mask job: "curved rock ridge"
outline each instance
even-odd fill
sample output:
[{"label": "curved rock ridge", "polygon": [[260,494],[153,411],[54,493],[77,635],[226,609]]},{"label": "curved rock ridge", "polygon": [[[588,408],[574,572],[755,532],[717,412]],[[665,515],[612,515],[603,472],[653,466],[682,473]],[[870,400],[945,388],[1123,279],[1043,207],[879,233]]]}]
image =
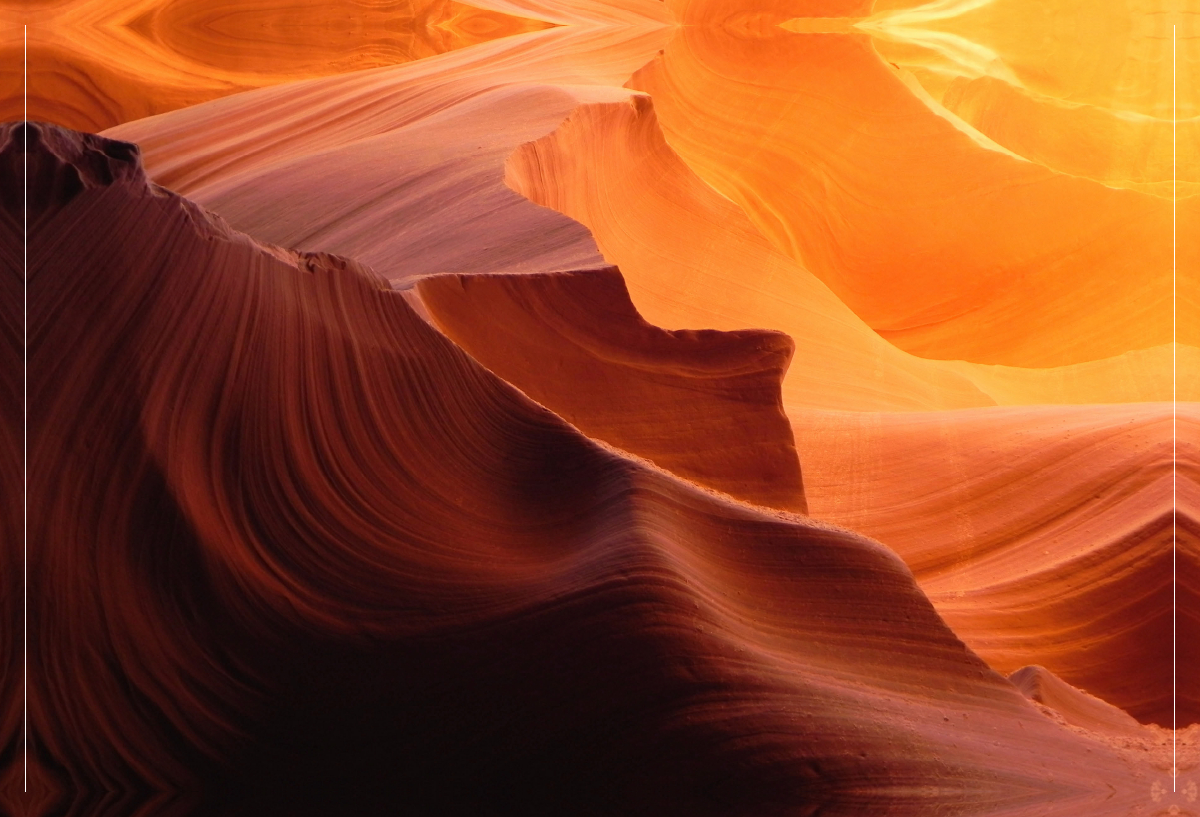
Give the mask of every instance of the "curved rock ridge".
[{"label": "curved rock ridge", "polygon": [[810,408],[864,411],[952,409],[1000,404],[1117,402],[1161,400],[1200,398],[1200,354],[1194,347],[1166,345],[1102,360],[1050,369],[1030,369],[920,359],[887,343],[808,270],[770,245],[736,204],[715,191],[680,159],[662,137],[652,99],[639,95],[628,102],[581,105],[555,132],[516,150],[507,162],[507,184],[531,199],[586,224],[605,258],[620,266],[636,306],[652,324],[670,327],[703,325],[728,330],[766,326],[786,332],[796,342],[796,354],[784,384],[784,401],[790,412]]},{"label": "curved rock ridge", "polygon": [[520,144],[548,133],[580,103],[627,98],[620,85],[666,41],[663,26],[619,27],[556,28],[398,67],[260,90],[115,128],[108,135],[140,143],[152,179],[218,212],[237,228],[266,241],[313,251],[326,251],[356,257],[391,279],[437,272],[533,272],[593,267],[605,264],[587,230],[577,222],[531,203],[503,185],[504,159]]},{"label": "curved rock ridge", "polygon": [[[510,151],[550,130],[576,107],[624,98],[614,89],[665,44],[669,28],[634,25],[550,30],[404,66],[253,92],[117,128],[110,135],[142,143],[153,178],[228,217],[235,227],[275,243],[359,257],[390,278],[424,272],[547,271],[600,264],[596,245],[574,220],[584,223],[604,249],[606,260],[622,267],[637,307],[657,326],[707,326],[728,330],[767,327],[784,331],[798,342],[798,356],[784,389],[789,406],[860,410],[935,409],[999,404],[1110,402],[1170,399],[1173,349],[1169,344],[1070,366],[1030,369],[922,359],[898,353],[806,269],[762,239],[757,226],[681,161],[662,138],[652,107],[607,108],[602,116],[577,110],[574,124],[554,137],[565,156],[525,172],[516,156],[508,166],[511,187],[572,217],[561,221],[545,211],[524,208],[499,185],[498,169]],[[1200,353],[1192,346],[1177,346],[1179,398],[1199,396]],[[482,219],[493,225],[487,241],[475,227]],[[706,242],[691,241],[695,229],[705,229]],[[1186,292],[1181,290],[1181,315],[1188,311]]]},{"label": "curved rock ridge", "polygon": [[[1171,355],[1179,354],[1180,396],[1195,394],[1195,349],[1166,346],[1072,366],[1038,370],[922,360],[899,352],[883,341],[799,265],[766,243],[738,207],[714,192],[675,156],[660,134],[650,101],[637,95],[629,101],[583,105],[554,132],[517,151],[507,163],[508,182],[517,190],[586,224],[607,260],[621,264],[637,308],[654,324],[671,327],[712,326],[729,331],[761,326],[783,329],[796,338],[799,350],[784,385],[785,404],[798,429],[807,407],[848,409],[947,408],[994,403],[1120,401],[1170,398]],[[369,179],[389,165],[386,151],[341,147],[394,125],[452,111],[456,94],[491,87],[528,69],[537,77],[560,80],[567,72],[512,44],[471,62],[455,54],[454,85],[431,83],[427,65],[415,65],[361,78],[344,78],[261,94],[262,115],[248,102],[231,111],[218,105],[134,125],[159,142],[159,177],[194,186],[197,196],[228,195],[222,208],[259,223],[240,225],[276,240],[291,240],[311,229],[344,234],[371,217],[371,209],[356,212],[296,206],[302,177],[335,183],[325,186],[353,201],[355,167],[372,168]],[[1007,670],[1038,660],[1068,674],[1071,681],[1134,706],[1141,718],[1161,717],[1161,694],[1143,700],[1138,690],[1111,690],[1112,668],[1081,667],[1067,652],[1086,642],[1077,626],[1058,648],[1029,633],[995,637],[989,646],[976,639],[1013,620],[1002,598],[986,622],[971,621],[977,610],[961,610],[970,642]],[[357,235],[358,247],[315,242],[307,247],[366,253],[386,244],[403,249],[405,241],[384,217]],[[1123,625],[1108,645],[1116,652],[1150,632],[1140,651],[1162,646],[1162,620]],[[934,538],[950,551],[965,519],[972,525],[979,508],[931,515]],[[261,144],[233,130],[234,115],[249,116],[268,133],[272,147],[238,158],[234,148]],[[1046,621],[1080,623],[1089,600],[1076,597],[1066,610],[1044,598],[1033,602]],[[495,164],[515,142],[507,131],[478,171],[488,181],[477,190],[495,191]],[[513,99],[505,89],[480,94],[479,110],[502,122],[502,106],[488,101]],[[401,252],[379,252],[377,263],[399,282],[406,277]],[[1031,492],[1010,510],[1025,521],[1049,509]],[[598,82],[599,47],[577,63],[573,75]],[[414,219],[423,215],[422,196],[403,191],[393,196]],[[469,137],[454,143],[451,127],[437,131],[450,152],[469,152]],[[271,123],[270,116],[299,118],[302,139]],[[1161,688],[1161,654],[1143,668]],[[189,145],[185,122],[210,138]],[[461,207],[481,224],[488,215],[487,207]],[[1150,552],[1161,553],[1162,528],[1150,537]],[[465,184],[460,206],[482,195]],[[412,90],[419,81],[439,88],[422,96]],[[295,235],[271,234],[272,223],[288,225]],[[545,46],[571,32],[538,34]],[[1020,579],[1036,595],[1036,570]],[[1136,575],[1163,576],[1161,562]],[[950,610],[961,587],[953,587],[945,603]],[[475,246],[496,246],[496,238],[477,239]],[[1102,533],[1095,550],[1103,557],[1107,540]],[[1042,535],[1019,528],[1022,541]],[[340,168],[337,174],[321,169],[326,161]],[[166,142],[167,133],[181,140],[183,147]],[[784,297],[767,297],[777,286]],[[320,129],[322,118],[336,126]]]},{"label": "curved rock ridge", "polygon": [[3,197],[3,206],[19,230],[40,230],[40,220],[59,206],[85,190],[143,178],[136,145],[107,139],[91,134],[79,134],[42,123],[11,123],[4,125],[7,142],[3,146],[10,163],[4,168],[11,175]]},{"label": "curved rock ridge", "polygon": [[1055,170],[1100,181],[1110,186],[1140,189],[1167,198],[1200,193],[1200,94],[1196,93],[1200,62],[1198,17],[1183,4],[1160,0],[1049,0],[1034,7],[1025,0],[989,0],[985,2],[933,2],[906,8],[888,8],[888,3],[876,4],[875,15],[854,25],[874,36],[874,49],[920,86],[928,103],[1006,149]]},{"label": "curved rock ridge", "polygon": [[1142,404],[1123,406],[1009,408],[921,414],[808,414],[793,418],[811,512],[817,518],[862,531],[894,549],[914,571],[919,584],[956,633],[994,667],[1006,673],[1033,662],[1144,721],[1172,724],[1173,570],[1177,573],[1178,721],[1181,726],[1200,720],[1199,656],[1192,646],[1200,637],[1200,547],[1197,536],[1200,502],[1200,417],[1195,404],[1167,405]]},{"label": "curved rock ridge", "polygon": [[22,31],[28,25],[28,99],[19,74],[7,72],[0,90],[0,120],[30,118],[88,130],[98,130],[254,88],[408,62],[506,36],[543,29],[550,24],[445,0],[258,0],[251,3],[204,0],[70,0],[42,3],[4,1],[0,8],[0,63],[16,66],[25,58]]},{"label": "curved rock ridge", "polygon": [[1144,804],[1128,813],[1175,814],[1194,815],[1200,796],[1200,723],[1174,730],[1157,726],[1140,724],[1123,711],[1068,684],[1043,667],[1031,665],[1009,674],[1009,680],[1047,716],[1079,734],[1106,744],[1129,756],[1135,757],[1146,753],[1172,758],[1176,778],[1168,785],[1161,781],[1148,782]]},{"label": "curved rock ridge", "polygon": [[[66,167],[95,147],[126,167],[107,183],[79,187],[39,208],[30,238],[30,454],[31,620],[31,723],[37,755],[65,790],[126,793],[182,787],[208,798],[208,813],[329,813],[320,790],[359,813],[394,813],[398,796],[414,815],[496,809],[529,814],[929,814],[1122,813],[1145,801],[1147,784],[1171,783],[1156,749],[1118,750],[1054,724],[955,639],[889,550],[857,534],[722,499],[595,443],[485,370],[419,318],[384,280],[353,261],[262,246],[185,200],[147,183],[130,148],[34,124],[39,165]],[[19,158],[6,126],[0,163],[9,173]]]},{"label": "curved rock ridge", "polygon": [[788,336],[771,332],[666,331],[650,325],[636,312],[617,268],[537,275],[440,275],[419,279],[414,288],[439,329],[481,364],[588,435],[648,459],[676,475],[753,503],[800,512],[806,512],[800,468],[790,425],[781,405],[780,384],[794,348]]},{"label": "curved rock ridge", "polygon": [[[634,26],[582,26],[560,27],[497,41],[411,63],[254,90],[109,129],[105,136],[136,142],[142,149],[147,172],[154,181],[187,196],[244,173],[260,172],[273,164],[329,151],[388,132],[484,93],[517,85],[552,85],[568,92],[584,89],[616,98],[621,86],[668,41],[672,29],[660,23]],[[494,114],[495,123],[513,128],[506,118]]]},{"label": "curved rock ridge", "polygon": [[[958,70],[983,69],[1004,77],[1017,87],[1042,97],[1166,119],[1172,118],[1172,75],[1178,76],[1175,108],[1182,119],[1200,114],[1200,97],[1196,85],[1200,72],[1195,62],[1199,19],[1194,8],[1176,0],[1101,0],[1089,6],[1080,0],[1052,0],[1038,7],[1044,14],[1036,16],[1027,0],[916,0],[874,0],[871,20],[884,20],[908,29],[943,32],[945,45],[975,44],[980,58],[972,67],[965,53],[958,54]],[[1177,28],[1177,59],[1174,72],[1171,63],[1171,27]],[[956,56],[945,53],[947,67]],[[1141,63],[1129,64],[1135,55]]]},{"label": "curved rock ridge", "polygon": [[371,123],[372,132],[351,134],[341,143],[212,179],[188,193],[245,232],[270,242],[312,251],[329,251],[357,258],[398,283],[410,277],[439,272],[536,272],[598,266],[604,263],[585,227],[528,201],[503,185],[503,160],[516,145],[550,131],[584,98],[611,98],[614,92],[511,85],[479,92],[475,87],[459,87],[429,106],[396,107]]},{"label": "curved rock ridge", "polygon": [[[700,177],[738,204],[772,245],[813,272],[862,319],[896,346],[923,357],[1042,368],[1099,360],[1176,341],[1200,346],[1197,294],[1200,244],[1181,240],[1178,250],[1180,321],[1172,334],[1172,202],[1157,195],[1119,189],[1065,174],[987,146],[933,110],[877,52],[866,33],[793,33],[774,26],[756,30],[725,23],[734,10],[728,2],[693,0],[677,12],[684,21],[661,56],[636,74],[629,86],[651,94],[669,145]],[[1178,235],[1196,235],[1200,196],[1178,201]],[[739,3],[737,13],[786,11],[787,3]]]},{"label": "curved rock ridge", "polygon": [[[302,249],[337,252],[363,260],[398,286],[436,271],[539,273],[604,264],[587,230],[577,222],[531,202],[504,184],[504,160],[519,145],[548,133],[582,103],[629,96],[627,91],[609,87],[506,84],[505,72],[474,67],[471,73],[433,83],[406,81],[416,99],[386,108],[346,105],[344,94],[322,102],[320,114],[330,117],[347,108],[365,113],[361,120],[339,119],[336,135],[322,130],[321,141],[338,138],[337,144],[297,145],[295,156],[273,162],[269,152],[241,170],[218,164],[216,174],[189,188],[189,177],[162,172],[158,178],[176,182],[239,228],[259,238]],[[486,355],[483,363],[586,431],[703,484],[761,504],[802,511],[804,507],[799,469],[792,448],[790,429],[776,402],[774,375],[765,370],[767,390],[734,398],[731,390],[746,383],[725,383],[723,403],[707,405],[700,427],[674,429],[669,416],[644,405],[632,415],[624,404],[582,400],[586,389],[571,381],[542,379],[541,389]],[[601,342],[604,330],[583,303],[575,303],[574,321],[589,321],[594,342]],[[754,419],[747,413],[721,416],[716,410],[766,401]],[[279,88],[260,110],[270,112],[297,96]],[[731,433],[697,443],[697,436],[715,422]],[[226,114],[215,109],[202,127],[213,130],[227,126]],[[215,164],[210,147],[192,155],[192,161]],[[482,351],[468,344],[468,352],[504,354],[489,340]],[[542,71],[560,73],[563,67],[554,59]],[[364,78],[394,88],[396,79]],[[509,70],[529,73],[529,59]],[[482,280],[474,291],[494,294]],[[608,292],[592,288],[592,293],[611,302]],[[467,340],[461,321],[455,340]],[[696,349],[691,366],[704,366]],[[500,304],[488,304],[486,313],[495,315]],[[145,125],[158,130],[165,117]],[[629,321],[641,322],[629,304]],[[315,188],[324,191],[316,200],[308,193]],[[119,132],[139,131],[137,123]],[[553,399],[558,392],[571,403]],[[606,342],[608,358],[616,351]]]},{"label": "curved rock ridge", "polygon": [[1008,675],[1009,680],[1028,698],[1053,710],[1067,723],[1096,732],[1120,734],[1140,734],[1144,727],[1124,711],[1071,686],[1043,667],[1031,664]]}]

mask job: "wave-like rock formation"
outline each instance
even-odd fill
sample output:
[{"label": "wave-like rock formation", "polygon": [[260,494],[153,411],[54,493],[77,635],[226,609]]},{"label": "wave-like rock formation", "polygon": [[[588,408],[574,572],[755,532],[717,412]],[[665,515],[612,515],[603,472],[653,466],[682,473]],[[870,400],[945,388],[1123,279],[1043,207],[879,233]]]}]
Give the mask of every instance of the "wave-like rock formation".
[{"label": "wave-like rock formation", "polygon": [[[1200,291],[1195,14],[1174,2],[1047,0],[503,0],[327,3],[38,0],[1,9],[0,52],[15,55],[20,22],[31,22],[32,114],[108,131],[97,137],[41,123],[0,127],[0,694],[0,812],[23,815],[448,814],[1156,815],[1197,813],[1200,796],[1200,415]],[[29,547],[29,684],[22,678],[24,547]],[[1163,107],[1171,25],[1183,84]],[[29,788],[25,788],[21,694],[29,693]],[[29,449],[27,537],[22,530],[22,447]],[[20,116],[11,72],[0,78],[8,116]],[[30,264],[23,288],[19,238],[28,215]]]},{"label": "wave-like rock formation", "polygon": [[409,65],[269,88],[112,129],[108,135],[140,144],[153,179],[222,214],[234,227],[267,241],[305,250],[331,252],[360,259],[394,282],[433,272],[542,272],[604,265],[588,230],[569,218],[533,204],[504,184],[504,159],[521,144],[547,135],[580,104],[627,98],[630,93],[618,87],[666,41],[661,25],[648,24],[618,28],[563,27],[482,46]]},{"label": "wave-like rock formation", "polygon": [[26,139],[47,194],[31,211],[29,290],[30,452],[39,467],[30,471],[31,718],[37,756],[63,790],[200,789],[215,810],[252,794],[254,812],[328,810],[318,792],[336,791],[338,808],[435,813],[513,808],[527,814],[1000,813],[1120,813],[1145,799],[1144,786],[1171,784],[1159,751],[1117,747],[1053,723],[956,639],[890,551],[854,533],[723,499],[591,440],[484,369],[421,319],[384,279],[352,261],[279,249],[238,234],[198,207],[145,181],[134,146],[36,125],[5,129],[1,164],[11,174]]},{"label": "wave-like rock formation", "polygon": [[[784,385],[788,405],[841,409],[926,409],[1036,402],[1075,402],[1171,399],[1169,345],[1075,366],[1037,370],[928,361],[905,354],[883,340],[813,275],[767,243],[737,206],[715,192],[679,160],[663,140],[651,105],[641,100],[622,107],[617,86],[664,44],[666,32],[651,22],[623,27],[559,29],[395,68],[267,89],[117,128],[110,135],[142,144],[151,176],[222,214],[237,228],[274,243],[359,257],[395,281],[427,272],[549,271],[602,264],[601,256],[621,266],[636,305],[654,325],[732,330],[767,327],[783,330],[797,341],[797,358]],[[536,167],[521,145],[547,136],[566,118],[552,140],[536,149]],[[1199,392],[1195,377],[1179,378],[1180,397]],[[515,190],[572,218],[534,207],[503,184]],[[1180,347],[1185,364],[1196,357],[1190,347]]]},{"label": "wave-like rock formation", "polygon": [[[922,357],[1045,368],[1088,361],[1169,343],[1200,344],[1197,290],[1200,246],[1193,239],[1179,243],[1181,309],[1176,335],[1172,323],[1172,203],[1169,196],[1115,188],[1039,165],[1009,151],[993,149],[931,109],[916,88],[879,56],[867,32],[801,34],[768,24],[753,29],[737,22],[755,13],[770,20],[796,15],[785,3],[682,0],[671,5],[683,23],[662,56],[637,73],[630,86],[650,93],[671,147],[706,181],[738,204],[770,243],[814,272],[851,309],[891,342]],[[1200,196],[1178,201],[1178,235],[1195,236],[1200,215]]]},{"label": "wave-like rock formation", "polygon": [[873,34],[875,50],[917,88],[931,110],[965,125],[996,146],[1062,173],[1169,198],[1176,192],[1189,197],[1200,191],[1200,95],[1197,91],[1200,74],[1196,17],[1159,0],[1081,2],[1077,0],[1047,0],[1034,15],[1024,0],[993,0],[983,3],[982,2],[876,3],[871,17],[856,22],[857,29]]},{"label": "wave-like rock formation", "polygon": [[[586,228],[532,203],[503,185],[503,160],[517,145],[551,131],[582,100],[612,97],[611,91],[566,90],[543,86],[500,87],[482,92],[468,86],[379,113],[371,106],[369,121],[345,128],[340,141],[289,158],[273,145],[264,151],[263,161],[246,168],[222,167],[220,177],[208,177],[189,194],[217,210],[239,228],[268,240],[303,249],[336,252],[359,258],[399,284],[412,277],[438,272],[539,272],[596,266],[604,263]],[[185,188],[193,187],[180,173],[163,172],[161,177]],[[222,115],[216,122],[228,126],[241,118]],[[510,115],[498,123],[494,114],[502,109]],[[179,144],[171,141],[168,150],[179,151]],[[340,107],[346,96],[333,97]]]},{"label": "wave-like rock formation", "polygon": [[[900,553],[953,630],[996,668],[1008,672],[1030,663],[1042,664],[1068,681],[1144,720],[1170,726],[1176,712],[1180,726],[1200,720],[1200,690],[1194,682],[1200,663],[1194,644],[1200,639],[1200,523],[1200,428],[1194,404],[1167,405],[1139,404],[1124,406],[1010,408],[963,412],[892,414],[810,413],[795,423],[811,512],[817,517],[867,533]],[[1178,686],[1173,681],[1173,644],[1178,643]]]},{"label": "wave-like rock formation", "polygon": [[801,512],[806,511],[800,470],[790,425],[783,409],[779,385],[794,348],[788,336],[771,332],[666,331],[646,323],[635,310],[617,269],[543,275],[452,275],[428,277],[417,282],[415,290],[439,328],[480,363],[592,437],[639,455],[689,480],[759,504]]},{"label": "wave-like rock formation", "polygon": [[1027,697],[1046,707],[1066,722],[1090,731],[1127,735],[1142,734],[1140,724],[1126,712],[1067,684],[1044,667],[1032,665],[1020,669],[1010,674],[1008,679]]},{"label": "wave-like rock formation", "polygon": [[[639,310],[657,325],[677,327],[703,325],[729,330],[766,326],[786,331],[797,343],[795,360],[783,388],[788,411],[811,408],[863,411],[927,410],[1038,403],[1105,403],[1172,399],[1173,385],[1181,400],[1200,398],[1199,358],[1194,347],[1166,345],[1081,364],[1045,369],[987,366],[957,361],[931,361],[908,354],[887,343],[808,270],[769,244],[737,205],[711,188],[671,150],[658,125],[654,100],[639,95],[628,104],[594,104],[580,107],[554,132],[515,151],[508,162],[506,180],[515,190],[588,226],[605,257],[620,266]],[[1178,377],[1172,383],[1173,355],[1179,358]]]},{"label": "wave-like rock formation", "polygon": [[[642,96],[598,102],[604,91],[571,89],[558,103],[548,85],[582,81],[592,87],[622,79],[611,48],[620,42],[623,67],[649,57],[643,47],[656,39],[562,31],[414,66],[275,89],[117,129],[115,133],[147,143],[152,173],[230,217],[238,227],[276,242],[364,257],[397,284],[429,271],[542,271],[569,267],[572,259],[594,263],[598,251],[621,266],[637,308],[654,324],[673,327],[711,326],[731,332],[759,326],[783,329],[796,340],[796,357],[784,385],[784,403],[801,434],[839,452],[840,441],[805,426],[809,408],[862,410],[941,409],[1038,402],[1116,402],[1195,394],[1193,348],[1167,345],[1052,369],[1030,369],[927,360],[904,353],[887,342],[803,266],[761,236],[755,223],[682,161],[663,137],[652,101]],[[1093,691],[1111,693],[1110,686],[1063,663],[1063,652],[1077,652],[1086,639],[1064,639],[1057,658],[1043,636],[1006,637],[1007,650],[987,652],[999,626],[993,621],[959,633],[1007,669],[1040,660]],[[897,504],[897,518],[927,522],[930,540],[953,552],[964,527],[987,525],[990,505],[948,502],[945,512],[914,518]],[[565,235],[576,222],[522,204],[499,187],[499,167],[504,158],[505,180],[510,188],[587,226],[570,256],[543,250],[519,225],[536,222],[541,236]],[[546,404],[567,413],[551,392],[572,396],[572,381],[536,372],[531,351],[525,363],[501,373]],[[1029,492],[1010,505],[1012,514],[1042,513],[1046,525],[1058,512]],[[1161,718],[1162,684],[1150,701],[1117,695],[1144,717]],[[866,520],[872,509],[852,519],[907,556],[908,543]],[[1054,622],[1089,616],[1089,599],[1051,617]],[[503,87],[519,77],[545,84],[517,92]],[[1101,560],[1120,536],[1090,542]],[[1170,503],[1156,495],[1148,512],[1160,520]],[[504,109],[521,111],[526,130],[513,129]],[[1013,608],[998,604],[987,612],[994,619],[1013,618]],[[500,125],[480,147],[479,121]],[[1022,581],[1035,589],[1046,576],[1031,569]],[[480,343],[477,353],[505,356],[496,343]],[[1142,670],[1161,681],[1161,661],[1151,661]],[[1121,629],[1125,640],[1147,633],[1140,625]],[[1026,414],[1027,424],[1045,424],[1051,413]],[[1023,441],[1023,457],[1045,442],[1031,437]],[[1161,646],[1161,620],[1144,647]],[[328,192],[318,202],[301,195],[314,187]],[[843,486],[850,497],[864,489],[848,479]],[[742,27],[758,38],[763,32],[742,18]],[[1159,553],[1165,542],[1152,536],[1147,546]],[[1172,356],[1183,362],[1172,384]],[[566,51],[574,60],[566,70],[558,58]],[[950,612],[954,597],[934,596]],[[902,492],[923,483],[910,481],[893,489]],[[993,468],[991,457],[979,459],[979,468]]]},{"label": "wave-like rock formation", "polygon": [[28,94],[19,72],[5,72],[0,91],[0,120],[15,120],[25,116],[94,131],[259,87],[412,61],[497,38],[546,28],[547,23],[445,0],[265,0],[253,3],[171,0],[31,2],[7,0],[0,4],[0,64],[19,65],[24,59],[23,26],[28,26]]},{"label": "wave-like rock formation", "polygon": [[[650,99],[635,99],[632,104],[591,105],[576,111],[555,133],[517,151],[509,161],[508,181],[515,189],[588,225],[606,257],[620,263],[640,311],[662,325],[776,326],[796,337],[797,356],[783,390],[805,466],[819,470],[821,498],[810,502],[814,516],[868,532],[902,554],[955,632],[994,665],[1007,671],[1037,661],[1149,722],[1172,723],[1172,645],[1179,635],[1179,723],[1197,718],[1193,637],[1196,605],[1194,513],[1173,514],[1172,475],[1180,477],[1182,502],[1195,483],[1193,445],[1173,447],[1169,408],[1017,408],[996,412],[822,415],[809,408],[885,409],[1009,403],[1170,398],[1174,384],[1183,396],[1194,397],[1192,348],[1179,345],[1054,369],[1020,369],[920,360],[888,347],[828,290],[759,237],[737,207],[705,186],[661,139]],[[1172,630],[1172,546],[1179,548],[1178,634]],[[1182,441],[1196,438],[1186,419],[1177,430]],[[702,246],[682,238],[704,234]]]}]

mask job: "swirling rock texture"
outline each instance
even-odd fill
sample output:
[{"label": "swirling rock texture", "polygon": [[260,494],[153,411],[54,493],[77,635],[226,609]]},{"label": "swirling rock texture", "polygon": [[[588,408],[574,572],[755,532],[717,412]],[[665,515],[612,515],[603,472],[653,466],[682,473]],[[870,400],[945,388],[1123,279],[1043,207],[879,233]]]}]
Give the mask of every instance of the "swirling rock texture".
[{"label": "swirling rock texture", "polygon": [[[853,814],[867,807],[1015,813],[1051,800],[1086,809],[1116,795],[1122,803],[1163,773],[1153,752],[1125,750],[1069,731],[1044,716],[952,635],[892,552],[854,533],[726,500],[588,438],[484,369],[425,323],[386,281],[351,261],[264,246],[143,178],[134,146],[35,125],[17,137],[59,183],[54,198],[32,212],[29,319],[32,403],[45,408],[31,422],[30,539],[44,544],[31,557],[32,723],[38,755],[69,790],[202,787],[216,809],[236,796],[261,798],[252,808],[327,806],[321,792],[356,790],[359,808],[404,804],[410,813],[458,813],[470,807],[554,813],[752,814],[798,810]],[[129,240],[134,225],[155,227],[144,244]]]},{"label": "swirling rock texture", "polygon": [[760,332],[666,332],[643,321],[632,305],[617,269],[544,275],[432,276],[417,283],[420,300],[443,331],[474,358],[589,435],[645,457],[690,480],[759,504],[802,512],[806,511],[799,465],[778,386],[792,354],[792,344],[785,334]]},{"label": "swirling rock texture", "polygon": [[[15,814],[324,813],[1111,815],[1200,813],[1200,507],[1197,188],[1196,10],[1177,0],[1098,3],[1010,0],[486,0],[458,5],[37,2],[19,13],[33,24],[31,117],[55,121],[0,130],[4,449],[12,475],[29,447],[27,535],[22,535],[20,477],[4,477],[0,808]],[[28,617],[21,613],[22,541],[29,546]],[[29,219],[25,292],[17,236]]]},{"label": "swirling rock texture", "polygon": [[1185,679],[1196,672],[1196,583],[1200,551],[1196,546],[1196,411],[1179,412],[1178,467],[1172,468],[1171,406],[1132,410],[1120,406],[1020,408],[970,412],[877,415],[813,413],[799,438],[813,513],[886,541],[903,557],[949,624],[993,666],[1006,672],[1036,662],[1142,719],[1170,726],[1173,703],[1183,724],[1200,719],[1196,685],[1182,684],[1172,696],[1172,536],[1177,546],[1179,674]]},{"label": "swirling rock texture", "polygon": [[191,0],[116,2],[101,0],[23,0],[14,4],[10,0],[0,5],[0,64],[17,66],[24,58],[23,25],[28,26],[28,97],[24,96],[20,73],[6,69],[0,91],[0,119],[18,119],[26,115],[86,130],[100,130],[122,122],[177,109],[251,88],[410,61],[503,36],[547,27],[548,23],[520,18],[447,0],[288,0],[250,3]]},{"label": "swirling rock texture", "polygon": [[[1172,343],[1198,344],[1195,287],[1183,286],[1184,317],[1172,335],[1172,200],[1159,195],[1116,189],[1029,160],[1002,146],[981,145],[965,120],[935,115],[904,73],[883,59],[868,33],[798,34],[776,27],[746,37],[721,23],[748,10],[721,0],[680,3],[683,26],[665,54],[637,74],[632,85],[651,94],[669,143],[708,182],[740,205],[766,238],[817,275],[870,326],[899,347],[926,357],[1036,367],[1059,366]],[[1061,53],[1044,43],[1076,36],[1053,5],[1027,23],[1043,41],[1034,56]],[[1184,28],[1184,43],[1194,42],[1194,14],[1124,7],[1117,16],[1142,26],[1149,19],[1174,17]],[[1180,235],[1195,235],[1198,198],[1179,201]],[[1179,266],[1194,271],[1200,264],[1194,240],[1179,245]],[[1035,67],[1072,89],[1076,78],[1035,62]],[[930,2],[929,8],[1013,5],[964,2]],[[1152,58],[1170,60],[1160,31]],[[1143,90],[1153,99],[1164,99],[1157,81]],[[1138,146],[1123,141],[1118,147],[1138,155]],[[1100,42],[1103,59],[1121,64]],[[1178,113],[1195,117],[1195,106],[1185,104]],[[747,108],[764,112],[759,118],[745,118]],[[1115,113],[1131,116],[1138,112],[1115,106]],[[885,173],[890,184],[871,183]]]}]

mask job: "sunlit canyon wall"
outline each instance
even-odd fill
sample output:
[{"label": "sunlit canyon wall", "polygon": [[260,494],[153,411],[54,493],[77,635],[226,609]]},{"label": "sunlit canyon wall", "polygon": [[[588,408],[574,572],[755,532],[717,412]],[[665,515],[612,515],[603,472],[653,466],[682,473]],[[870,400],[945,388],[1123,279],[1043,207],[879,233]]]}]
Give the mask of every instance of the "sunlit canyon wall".
[{"label": "sunlit canyon wall", "polygon": [[840,815],[1004,817],[1200,814],[1200,3],[1190,0],[415,0],[8,0],[0,9],[0,808],[16,815]]}]

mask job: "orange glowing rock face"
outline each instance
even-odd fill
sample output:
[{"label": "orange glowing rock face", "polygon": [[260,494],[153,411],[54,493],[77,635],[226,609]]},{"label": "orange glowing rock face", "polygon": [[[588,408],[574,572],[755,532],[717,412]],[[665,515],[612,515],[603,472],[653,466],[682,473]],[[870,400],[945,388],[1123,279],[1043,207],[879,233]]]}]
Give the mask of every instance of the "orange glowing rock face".
[{"label": "orange glowing rock face", "polygon": [[[0,609],[0,809],[6,813],[698,815],[1200,815],[1200,89],[1200,8],[1190,0],[668,0],[478,0],[474,2],[63,2],[4,5],[3,55],[14,65],[29,24],[29,122],[0,125]],[[21,76],[4,71],[3,119],[22,119]]]},{"label": "orange glowing rock face", "polygon": [[[1171,343],[1171,199],[1110,187],[984,145],[960,123],[936,114],[923,88],[882,58],[864,22],[845,35],[780,33],[744,40],[715,25],[684,28],[663,56],[637,74],[632,85],[651,94],[669,143],[708,182],[739,204],[767,239],[818,276],[877,332],[903,349],[923,357],[1031,367],[1062,366]],[[727,11],[702,4],[688,11],[700,21]],[[1177,340],[1197,343],[1191,319],[1180,322]],[[1194,205],[1180,204],[1180,224],[1194,224]],[[1180,264],[1195,267],[1195,250],[1181,246]],[[988,109],[1008,122],[1005,110]],[[1041,129],[1036,115],[1027,127]]]},{"label": "orange glowing rock face", "polygon": [[[127,2],[96,0],[38,0],[0,4],[4,26],[0,34],[0,60],[13,67],[22,61],[22,24],[28,25],[29,49],[28,117],[80,129],[97,131],[124,122],[181,108],[248,89],[410,61],[496,38],[547,27],[548,23],[475,8],[450,0],[282,0],[249,4],[203,0],[146,0]],[[0,93],[0,120],[18,119],[24,114],[20,73],[6,69]]]}]

